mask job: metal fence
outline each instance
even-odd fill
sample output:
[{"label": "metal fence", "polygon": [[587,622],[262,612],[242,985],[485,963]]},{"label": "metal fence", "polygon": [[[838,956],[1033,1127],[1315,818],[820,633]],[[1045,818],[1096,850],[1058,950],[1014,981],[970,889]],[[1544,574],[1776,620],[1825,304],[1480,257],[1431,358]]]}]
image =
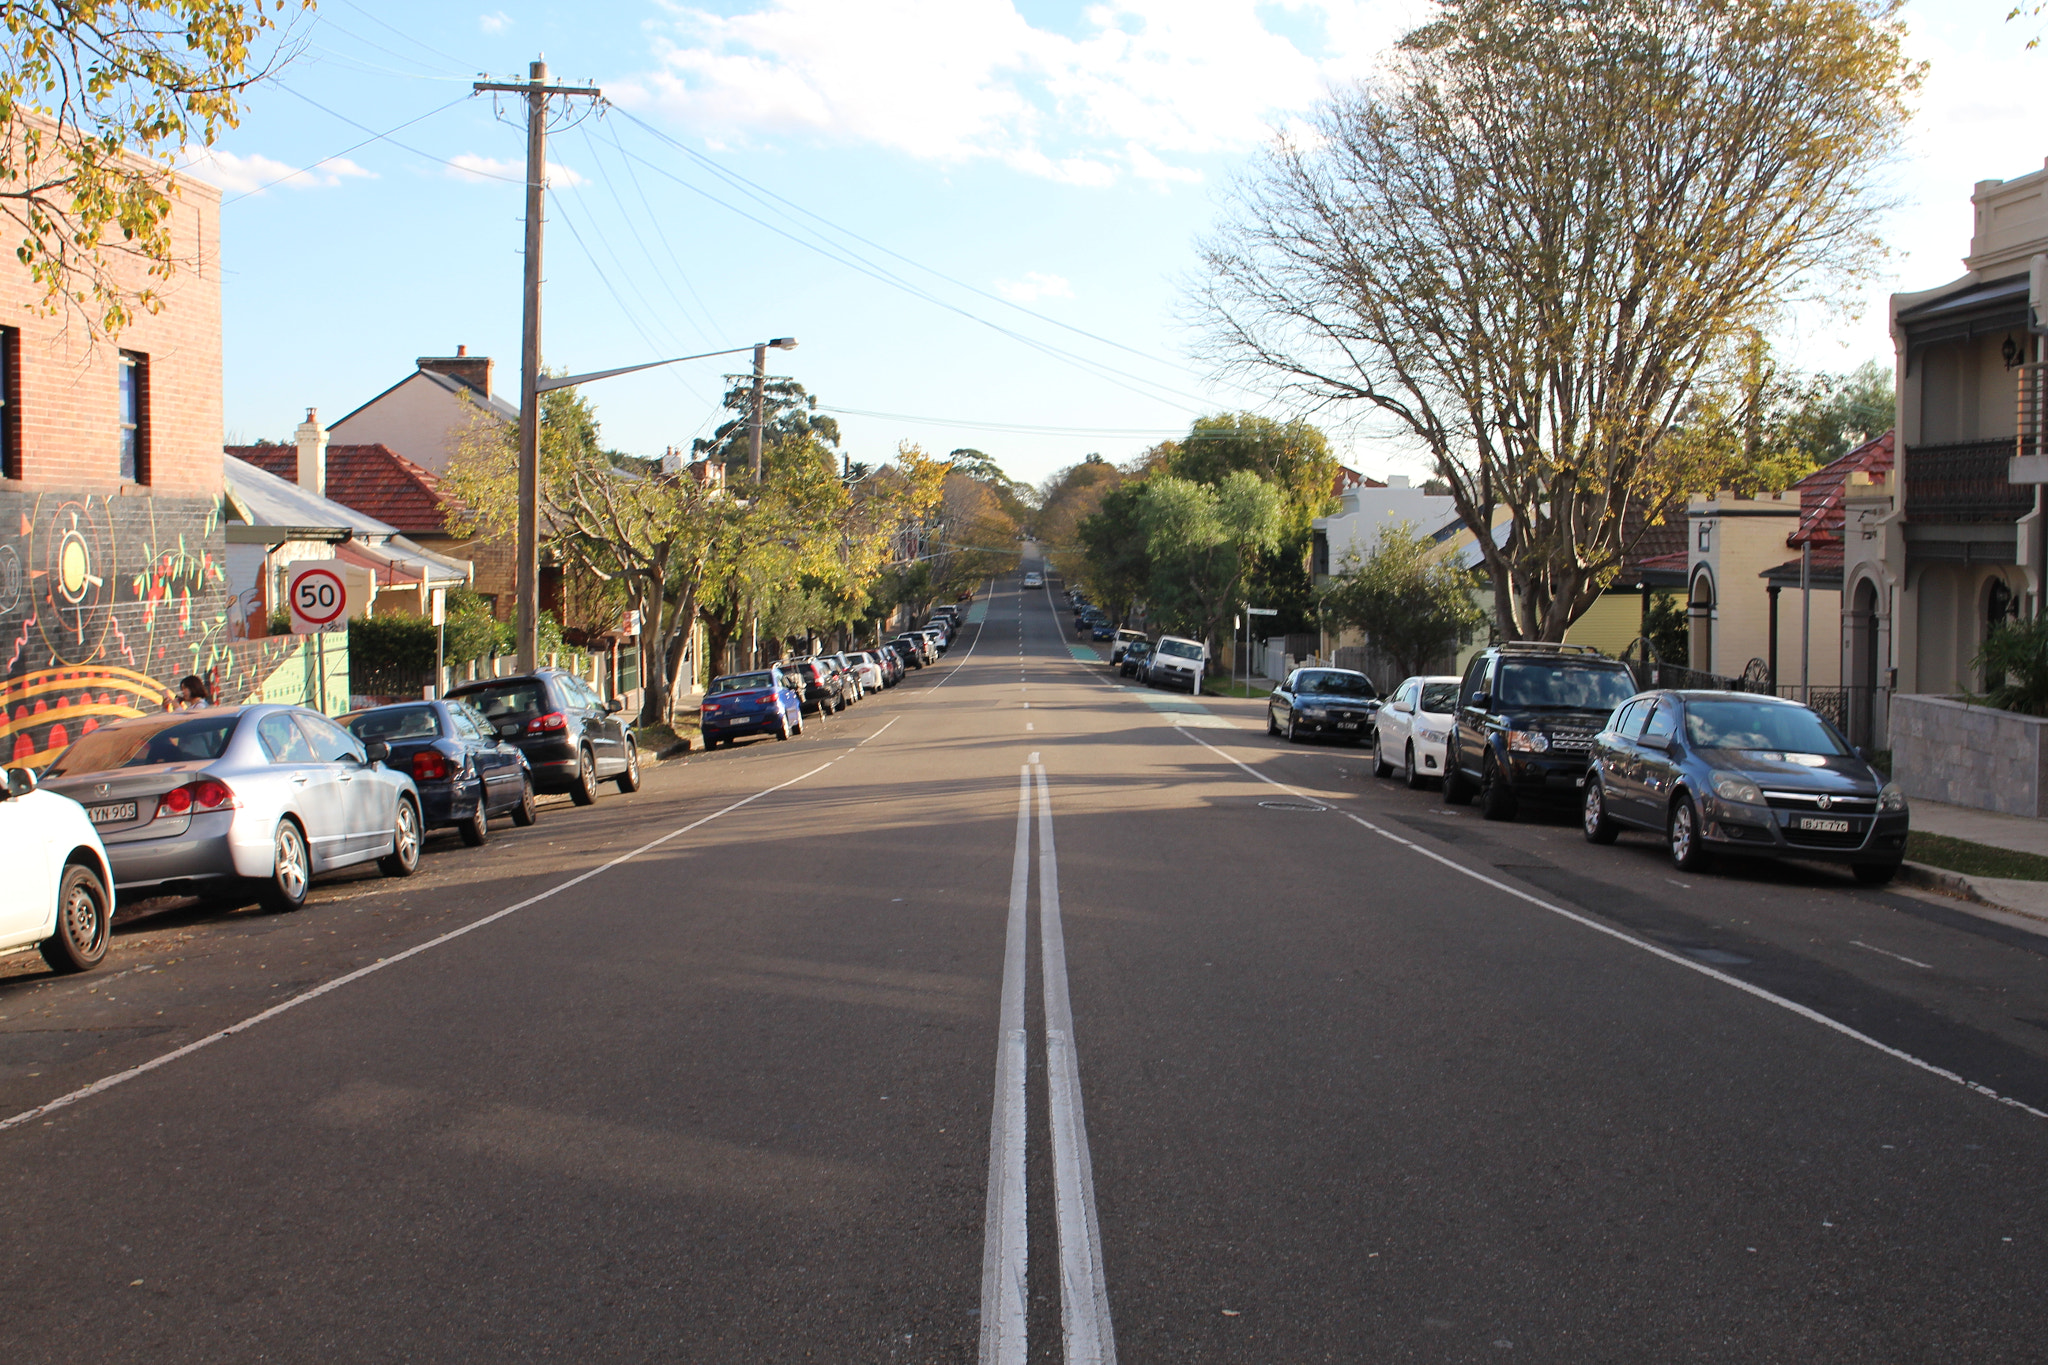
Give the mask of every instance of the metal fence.
[{"label": "metal fence", "polygon": [[1866,746],[1879,744],[1888,712],[1890,689],[1871,685],[1807,686],[1775,682],[1762,660],[1756,660],[1738,677],[1718,675],[1674,664],[1633,660],[1629,662],[1639,687],[1749,692],[1800,701],[1832,723],[1853,745]]}]

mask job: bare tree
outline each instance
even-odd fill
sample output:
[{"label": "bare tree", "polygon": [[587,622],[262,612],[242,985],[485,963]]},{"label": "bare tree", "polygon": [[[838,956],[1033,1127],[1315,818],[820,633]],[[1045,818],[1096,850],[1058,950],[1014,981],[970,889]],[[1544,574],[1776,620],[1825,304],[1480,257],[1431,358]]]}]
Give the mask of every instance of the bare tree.
[{"label": "bare tree", "polygon": [[1902,55],[1896,2],[1864,0],[1439,0],[1434,19],[1406,35],[1385,78],[1329,99],[1304,135],[1281,139],[1239,189],[1235,212],[1205,249],[1210,275],[1198,302],[1217,360],[1271,376],[1319,402],[1359,403],[1427,449],[1484,555],[1505,637],[1555,639],[1595,600],[1624,555],[1624,521],[1656,524],[1693,488],[1716,486],[1741,454],[1722,441],[1669,439],[1717,386],[1738,383],[1743,342],[1799,297],[1823,297],[1876,256],[1877,172],[1896,147],[1919,70]]}]

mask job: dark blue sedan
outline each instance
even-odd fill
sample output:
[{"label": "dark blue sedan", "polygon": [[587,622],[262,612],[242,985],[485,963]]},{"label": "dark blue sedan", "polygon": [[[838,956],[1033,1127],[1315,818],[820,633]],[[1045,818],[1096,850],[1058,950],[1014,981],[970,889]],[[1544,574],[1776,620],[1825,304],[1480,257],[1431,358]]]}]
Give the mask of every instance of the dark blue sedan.
[{"label": "dark blue sedan", "polygon": [[802,698],[778,668],[721,677],[713,680],[701,704],[700,723],[706,750],[748,735],[773,734],[780,741],[802,733]]},{"label": "dark blue sedan", "polygon": [[1584,834],[1591,843],[1611,843],[1621,828],[1639,828],[1663,837],[1678,868],[1697,872],[1716,854],[1788,857],[1847,863],[1859,881],[1876,884],[1891,880],[1903,858],[1909,827],[1907,799],[1897,786],[1885,782],[1829,722],[1802,704],[1773,697],[1733,692],[1661,691],[1637,695],[1618,706],[1595,741],[1584,788]]},{"label": "dark blue sedan", "polygon": [[508,814],[519,827],[535,823],[535,785],[527,757],[517,746],[500,740],[490,724],[468,703],[457,699],[394,704],[345,715],[341,722],[362,742],[381,741],[389,746],[388,766],[411,775],[419,792],[426,828],[455,828],[469,846],[485,843],[490,819]]}]

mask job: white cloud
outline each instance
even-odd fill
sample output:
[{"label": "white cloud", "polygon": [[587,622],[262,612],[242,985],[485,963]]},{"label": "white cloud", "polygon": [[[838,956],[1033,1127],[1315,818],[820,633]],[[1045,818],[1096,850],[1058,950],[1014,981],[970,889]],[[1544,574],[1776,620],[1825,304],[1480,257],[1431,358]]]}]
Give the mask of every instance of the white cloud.
[{"label": "white cloud", "polygon": [[511,26],[515,21],[503,10],[479,16],[478,23],[480,30],[488,35],[499,35]]},{"label": "white cloud", "polygon": [[[473,153],[462,153],[449,158],[449,176],[471,182],[482,182],[494,180],[524,183],[526,174],[524,160],[492,158]],[[549,161],[547,167],[548,181],[551,188],[561,189],[578,187],[588,183],[587,178],[565,165]]]},{"label": "white cloud", "polygon": [[799,136],[880,146],[947,166],[988,158],[1035,176],[1081,185],[1105,185],[1125,174],[1163,184],[1200,181],[1188,158],[1241,152],[1266,140],[1273,123],[1313,104],[1329,87],[1361,76],[1411,17],[1414,0],[1392,6],[1359,0],[1236,0],[1191,6],[1183,0],[1105,0],[1086,9],[1075,34],[1031,25],[1011,0],[882,0],[855,6],[840,0],[755,0],[756,8],[732,16],[676,4],[673,21],[656,32],[656,70],[616,87],[616,99],[667,113],[708,141],[737,143],[765,137]]},{"label": "white cloud", "polygon": [[241,155],[215,148],[184,150],[176,159],[179,170],[230,194],[252,193],[275,184],[297,189],[337,186],[347,179],[375,178],[375,174],[347,158],[335,157],[307,170],[258,154]]},{"label": "white cloud", "polygon": [[1026,272],[1021,278],[1014,280],[996,280],[994,285],[998,293],[1015,303],[1030,304],[1042,298],[1073,298],[1073,292],[1069,281],[1062,276],[1037,272]]}]

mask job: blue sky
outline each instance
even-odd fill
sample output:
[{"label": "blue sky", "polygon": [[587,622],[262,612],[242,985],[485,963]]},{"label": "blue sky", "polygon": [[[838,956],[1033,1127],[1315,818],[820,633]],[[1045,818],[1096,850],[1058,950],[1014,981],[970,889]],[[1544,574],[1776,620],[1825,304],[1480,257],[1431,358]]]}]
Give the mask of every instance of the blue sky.
[{"label": "blue sky", "polygon": [[[467,93],[477,73],[517,80],[539,54],[557,77],[600,85],[616,107],[556,132],[544,319],[546,363],[582,372],[794,334],[802,346],[773,360],[840,413],[853,458],[879,460],[909,439],[936,453],[971,444],[1033,481],[1093,450],[1118,461],[1219,408],[1283,409],[1212,378],[1191,358],[1181,299],[1223,190],[1262,140],[1331,85],[1363,76],[1418,5],[1279,0],[1274,3],[789,0],[565,5],[328,0],[295,31],[302,51],[194,172],[223,185],[226,429],[236,439],[285,438],[310,404],[332,420],[410,372],[415,357],[467,347],[498,360],[498,391],[517,400],[523,129],[516,110]],[[1848,313],[1802,315],[1785,339],[1803,365],[1839,369],[1885,354],[1884,294],[1951,279],[1968,244],[1971,182],[2037,169],[2048,137],[2030,131],[2026,90],[2042,78],[2048,51],[2026,51],[2027,29],[2004,23],[2005,0],[1911,5],[1914,49],[1932,68],[1885,232],[1892,251]],[[710,431],[730,357],[606,381],[589,389],[612,445],[648,455]],[[1339,431],[1350,461],[1372,473],[1423,471],[1398,443]],[[391,139],[355,144],[417,117]]]}]

